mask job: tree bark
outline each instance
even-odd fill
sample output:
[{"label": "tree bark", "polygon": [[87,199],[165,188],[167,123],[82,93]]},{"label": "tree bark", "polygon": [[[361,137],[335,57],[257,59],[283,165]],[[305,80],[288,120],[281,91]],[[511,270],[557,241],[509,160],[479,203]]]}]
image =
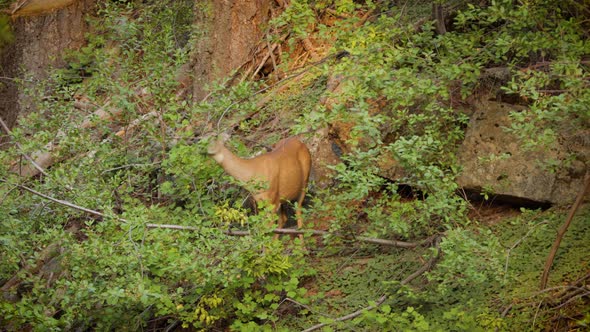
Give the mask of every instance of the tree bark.
[{"label": "tree bark", "polygon": [[209,92],[207,86],[220,79],[227,76],[231,71],[240,67],[252,54],[254,49],[262,39],[265,33],[263,28],[270,19],[271,15],[270,10],[274,3],[270,0],[232,0],[222,1],[211,0],[200,2],[197,7],[196,24],[203,33],[203,37],[198,40],[193,57],[194,66],[193,71],[195,79],[193,83],[193,99],[197,102],[202,100]]},{"label": "tree bark", "polygon": [[36,111],[34,103],[30,95],[24,91],[29,88],[35,88],[38,82],[47,78],[47,69],[53,66],[62,68],[65,64],[62,55],[65,51],[83,46],[86,42],[84,36],[88,29],[88,24],[85,18],[86,14],[94,12],[97,2],[93,0],[29,0],[27,1],[11,1],[16,4],[8,13],[15,12],[11,19],[11,26],[15,37],[13,42],[3,48],[0,55],[0,76],[4,77],[0,86],[0,114],[10,129],[15,125],[18,117]]}]

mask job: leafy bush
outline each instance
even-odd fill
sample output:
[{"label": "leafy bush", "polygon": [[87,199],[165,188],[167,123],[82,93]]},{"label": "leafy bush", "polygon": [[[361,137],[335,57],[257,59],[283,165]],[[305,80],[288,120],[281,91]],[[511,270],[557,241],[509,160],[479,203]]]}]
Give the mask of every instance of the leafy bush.
[{"label": "leafy bush", "polygon": [[[255,84],[247,83],[233,87],[227,97],[220,93],[214,104],[193,105],[188,101],[178,101],[175,96],[178,84],[176,77],[179,66],[187,61],[190,48],[192,1],[156,1],[148,4],[107,2],[101,5],[98,16],[90,20],[96,32],[89,36],[88,46],[68,56],[70,67],[53,71],[52,78],[30,93],[39,96],[39,108],[53,111],[36,113],[21,121],[24,125],[14,130],[13,139],[22,143],[22,151],[14,147],[0,152],[4,184],[1,189],[2,205],[12,209],[0,209],[2,217],[0,279],[4,282],[14,277],[15,282],[0,305],[0,323],[9,330],[31,329],[44,331],[82,329],[115,330],[135,330],[174,323],[201,328],[257,321],[260,326],[277,320],[277,308],[286,295],[305,304],[305,290],[299,287],[300,279],[314,274],[312,269],[302,269],[305,259],[298,250],[287,255],[281,243],[268,235],[274,214],[268,213],[247,217],[246,224],[252,236],[232,238],[225,234],[214,215],[231,196],[232,191],[222,191],[222,171],[204,152],[203,144],[187,145],[182,138],[173,145],[174,132],[187,126],[190,116],[206,114],[248,96]],[[20,180],[8,169],[20,152],[30,154],[45,147],[50,141],[59,145],[57,159],[66,161],[54,165],[40,181],[30,179],[27,187],[79,206],[98,210],[104,215],[98,218],[14,189]],[[74,106],[73,94],[83,94],[86,102],[122,111],[121,123],[136,126],[142,135],[115,136],[108,121],[91,120],[100,133],[79,127],[81,114]],[[153,230],[147,227],[149,223],[195,226],[197,231]],[[151,111],[157,114],[139,123],[133,121]],[[44,248],[57,248],[50,255]]]},{"label": "leafy bush", "polygon": [[[507,66],[512,76],[498,93],[515,96],[528,109],[511,115],[514,125],[506,129],[519,135],[530,149],[554,142],[565,129],[579,134],[588,129],[587,39],[583,30],[584,20],[552,1],[494,1],[484,8],[469,4],[457,13],[447,34],[437,35],[430,21],[416,26],[398,5],[364,1],[294,1],[271,25],[278,36],[292,31],[291,48],[284,55],[282,66],[286,69],[299,41],[311,40],[347,53],[302,72],[300,82],[259,109],[257,97],[274,88],[265,82],[217,83],[207,101],[198,103],[179,97],[177,75],[204,31],[192,26],[193,1],[156,1],[146,2],[104,2],[91,22],[94,29],[85,48],[68,55],[69,67],[55,70],[51,78],[29,91],[41,111],[22,119],[12,138],[22,144],[0,150],[0,281],[10,286],[0,301],[0,322],[6,330],[135,330],[179,326],[203,329],[264,330],[306,328],[320,312],[335,316],[362,308],[384,293],[390,296],[380,308],[337,326],[372,330],[395,329],[448,331],[510,329],[536,316],[532,310],[506,317],[498,313],[499,304],[521,296],[522,289],[507,291],[512,282],[527,290],[551,237],[549,229],[528,212],[506,230],[492,231],[467,217],[467,203],[458,197],[455,179],[460,170],[455,153],[468,119],[462,105],[482,90],[481,74],[491,66]],[[206,141],[191,142],[195,133],[232,127],[251,135],[279,109],[289,114],[284,126],[298,132],[344,124],[350,129],[339,138],[346,141],[342,162],[332,167],[334,186],[318,191],[307,219],[318,220],[339,236],[329,235],[307,255],[297,245],[287,246],[269,236],[275,216],[264,206],[258,215],[248,215],[242,207],[242,193],[204,152]],[[433,252],[420,246],[413,251],[377,248],[354,241],[360,236],[417,241],[442,233],[441,258],[428,274],[405,286],[399,283]],[[47,150],[51,142],[58,162],[37,179],[18,178],[10,169],[21,154]],[[86,103],[123,114],[113,121],[91,118],[92,129],[78,125],[89,117],[74,106],[76,97]],[[416,195],[411,199],[398,194],[399,186],[386,179],[381,168],[384,159],[405,170],[399,184],[410,185]],[[581,272],[579,255],[571,248],[589,243],[579,229],[567,252],[575,263],[564,264],[560,277]],[[248,237],[230,237],[225,233],[230,226],[250,231]],[[431,2],[417,2],[411,13],[429,12]],[[326,81],[339,77],[340,87],[326,94]],[[245,156],[252,150],[235,139],[233,148]],[[523,243],[506,257],[506,247],[519,237]],[[64,201],[101,212],[89,213],[64,205]],[[154,224],[173,224],[187,229],[153,229]],[[32,195],[31,189],[63,201]],[[113,128],[127,126],[125,134],[116,135]],[[351,262],[353,257],[364,254],[365,263]],[[318,105],[322,97],[331,99],[330,105]],[[539,233],[517,227],[538,227]],[[350,257],[326,256],[353,252]]]}]

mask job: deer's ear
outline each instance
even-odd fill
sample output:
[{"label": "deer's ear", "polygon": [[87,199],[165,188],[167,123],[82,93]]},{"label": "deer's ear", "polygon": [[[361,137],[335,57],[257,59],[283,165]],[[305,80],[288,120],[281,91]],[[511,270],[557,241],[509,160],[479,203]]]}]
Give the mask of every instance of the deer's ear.
[{"label": "deer's ear", "polygon": [[229,133],[225,132],[224,132],[219,135],[219,139],[223,142],[224,142],[228,141],[231,136]]}]

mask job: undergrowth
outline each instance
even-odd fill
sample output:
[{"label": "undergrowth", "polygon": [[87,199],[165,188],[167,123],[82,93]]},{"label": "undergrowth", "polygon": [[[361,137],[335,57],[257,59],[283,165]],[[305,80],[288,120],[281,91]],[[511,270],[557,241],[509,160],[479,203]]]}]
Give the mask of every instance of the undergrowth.
[{"label": "undergrowth", "polygon": [[[274,34],[291,33],[278,67],[286,73],[303,40],[325,45],[326,57],[276,85],[277,78],[229,85],[228,81],[211,84],[209,98],[199,103],[184,95],[177,78],[205,32],[193,26],[193,1],[154,1],[146,2],[104,2],[90,22],[94,30],[88,37],[88,45],[67,55],[68,67],[53,70],[50,78],[26,92],[37,100],[38,112],[21,119],[11,136],[12,144],[0,152],[0,278],[3,294],[0,304],[0,322],[5,330],[154,330],[180,327],[201,330],[296,330],[321,322],[326,330],[507,331],[558,326],[563,329],[589,326],[588,296],[568,297],[567,285],[588,273],[588,207],[578,215],[564,240],[550,278],[562,288],[535,294],[544,259],[566,212],[556,208],[548,211],[523,211],[519,217],[490,226],[468,217],[468,203],[459,197],[455,179],[461,170],[455,154],[469,119],[463,106],[481,87],[481,74],[490,67],[505,66],[512,76],[497,92],[515,97],[527,110],[510,115],[514,124],[508,129],[523,139],[523,148],[534,149],[556,141],[564,130],[588,131],[588,47],[584,18],[576,6],[545,1],[494,1],[483,7],[459,1],[447,34],[439,35],[421,13],[430,12],[429,1],[409,7],[370,1],[295,1],[269,24]],[[317,190],[305,214],[306,228],[319,227],[330,232],[321,238],[306,237],[305,251],[299,241],[274,240],[270,234],[275,220],[268,206],[250,215],[243,206],[246,194],[205,153],[209,133],[232,128],[242,138],[229,141],[231,149],[244,157],[288,134],[300,134],[309,141],[316,130],[339,131],[340,161],[332,166],[328,185]],[[16,176],[22,154],[32,155],[50,151],[56,163],[35,178]],[[368,237],[415,243],[414,249],[390,248],[362,242]],[[383,169],[388,160],[405,171],[396,184],[386,180]],[[337,317],[380,303],[350,320],[336,321]],[[413,188],[412,198],[400,194],[398,182]],[[227,236],[228,228],[250,232],[244,237]],[[99,109],[112,113],[111,118],[92,113]],[[550,301],[551,294],[561,294],[563,302]],[[551,166],[559,169],[568,166],[556,160]],[[570,161],[582,157],[572,150]],[[174,225],[178,229],[163,229],[156,226]]]}]

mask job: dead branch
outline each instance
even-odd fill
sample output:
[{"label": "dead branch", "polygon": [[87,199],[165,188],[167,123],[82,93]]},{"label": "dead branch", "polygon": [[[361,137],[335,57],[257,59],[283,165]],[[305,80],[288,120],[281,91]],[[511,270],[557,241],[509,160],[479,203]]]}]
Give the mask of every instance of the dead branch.
[{"label": "dead branch", "polygon": [[[236,68],[235,72],[230,79],[226,81],[224,86],[226,88],[234,82],[240,77],[239,82],[242,82],[249,77],[253,79],[260,70],[264,65],[269,58],[272,57],[274,62],[274,56],[273,52],[290,36],[290,33],[286,33],[279,38],[277,42],[272,45],[272,49],[269,48],[269,50],[263,57],[262,61],[256,63],[256,59],[260,57],[262,52],[267,49],[268,45],[268,38],[266,42],[262,41],[255,47],[250,58],[242,63],[241,65]],[[254,68],[256,68],[252,74],[251,73]],[[255,65],[258,63],[258,66]]]},{"label": "dead branch", "polygon": [[[428,17],[424,17],[414,22],[413,27],[414,30],[419,31],[421,30],[422,25],[431,20],[435,19],[438,26],[439,20],[443,20],[442,24],[444,25],[444,17],[443,13],[447,13],[447,18],[452,13],[458,10],[463,4],[462,3],[458,3],[453,5],[447,6],[433,4],[432,16]],[[446,28],[443,30],[446,31]]]},{"label": "dead branch", "polygon": [[[582,287],[582,285],[586,283],[586,280],[590,279],[590,271],[588,271],[585,275],[579,278],[568,286],[578,287]],[[563,291],[564,294],[567,291]],[[562,296],[560,295],[559,295],[560,297]]]},{"label": "dead branch", "polygon": [[312,61],[315,61],[318,57],[317,51],[316,53],[315,51],[315,47],[309,38],[305,38],[302,42],[304,48],[310,55],[312,59]]},{"label": "dead branch", "polygon": [[[512,309],[518,309],[531,306],[542,305],[544,301],[549,309],[559,309],[575,300],[586,296],[590,296],[588,292],[589,289],[585,282],[590,278],[590,271],[583,276],[568,285],[558,286],[543,289],[535,292],[527,296],[527,299],[531,299],[545,294],[545,298],[540,301],[537,300],[519,303],[511,303],[502,309],[501,318],[505,317]],[[555,294],[547,294],[555,291],[560,291]]]},{"label": "dead branch", "polygon": [[36,263],[33,265],[26,265],[10,279],[1,286],[0,291],[6,292],[13,288],[17,286],[21,283],[21,276],[23,271],[28,274],[35,274],[39,272],[45,264],[50,261],[54,258],[61,254],[62,249],[59,243],[53,243],[48,246],[41,251],[37,256],[38,257]]},{"label": "dead branch", "polygon": [[[31,165],[24,165],[24,166],[17,162],[11,167],[11,171],[18,174],[23,177],[32,177],[44,172],[43,171],[58,161],[55,157],[56,153],[59,148],[59,145],[49,141],[41,150],[33,152],[29,158],[24,157],[31,161]],[[84,119],[80,126],[82,128],[87,129],[95,126],[95,119],[97,118],[104,121],[109,121],[117,117],[122,113],[122,109],[105,109],[109,105],[109,101],[103,106]],[[66,133],[60,130],[56,135],[57,138],[65,137]]]},{"label": "dead branch", "polygon": [[[30,162],[37,171],[45,176],[47,176],[47,174],[45,173],[43,168],[29,156],[23,152],[21,152],[21,155]],[[5,132],[9,137],[12,137],[12,132],[2,118],[0,116],[0,124]],[[22,145],[20,143],[13,139],[14,142],[19,149],[19,150],[23,151]]]},{"label": "dead branch", "polygon": [[[581,298],[590,296],[590,291],[588,291],[584,293],[580,292],[576,294],[574,295],[576,296],[572,296],[566,301],[554,308],[555,309],[560,309],[570,303],[576,300]],[[580,294],[581,293],[583,294]]]},{"label": "dead branch", "polygon": [[370,9],[360,18],[359,22],[356,23],[356,26],[359,27],[363,26],[366,22],[373,14],[375,11],[374,9]]},{"label": "dead branch", "polygon": [[[317,330],[323,327],[336,322],[340,322],[352,319],[357,317],[361,315],[365,312],[372,310],[378,307],[386,301],[389,295],[384,294],[374,304],[358,310],[354,312],[347,315],[336,318],[332,322],[328,323],[321,323],[304,330],[303,332],[309,332]],[[424,273],[432,268],[441,255],[441,250],[439,246],[440,238],[435,239],[435,246],[438,250],[437,249],[437,254],[430,258],[422,267],[400,282],[401,285],[405,285],[409,283],[413,280],[417,278]]]},{"label": "dead branch", "polygon": [[549,222],[545,221],[544,221],[537,224],[530,228],[526,234],[512,245],[508,250],[507,248],[507,253],[506,257],[504,273],[506,276],[508,269],[509,261],[511,254],[512,250],[513,250],[523,242],[538,226],[547,224]]},{"label": "dead branch", "polygon": [[276,43],[271,46],[272,45],[268,45],[268,52],[262,59],[256,69],[251,75],[251,79],[254,79],[256,76],[266,63],[268,59],[272,57],[273,64],[276,69],[276,64],[274,64],[274,57],[273,53],[276,48],[278,47],[278,43]]},{"label": "dead branch", "polygon": [[274,47],[271,47],[270,43],[267,38],[267,46],[272,63],[273,67],[273,72],[276,73],[277,77],[277,79],[280,79],[280,74],[278,70],[277,63],[277,59],[275,58],[274,51],[279,45],[278,44]]},{"label": "dead branch", "polygon": [[115,135],[116,136],[122,138],[126,136],[132,135],[134,131],[140,124],[149,119],[153,117],[157,117],[159,112],[155,111],[151,111],[151,112],[144,114],[140,117],[132,121],[126,126],[119,130]]},{"label": "dead branch", "polygon": [[[369,243],[402,248],[411,249],[415,248],[419,246],[424,246],[432,243],[439,235],[435,235],[418,242],[410,242],[373,238],[360,236],[353,238],[356,240]],[[343,236],[339,234],[320,230],[301,230],[280,228],[272,229],[272,233],[279,234],[295,235],[304,234],[309,234],[313,236],[326,236],[324,235]],[[200,231],[201,228],[190,226],[163,224],[156,224],[148,223],[145,227],[152,228],[160,228],[181,230]],[[251,234],[249,231],[231,230],[226,230],[222,232],[231,236],[247,236]]]},{"label": "dead branch", "polygon": [[12,15],[13,15],[18,11],[25,5],[30,1],[28,0],[24,0],[20,2],[18,2],[13,4],[13,8],[10,13]]},{"label": "dead branch", "polygon": [[[83,207],[64,200],[61,200],[48,195],[44,194],[26,186],[18,184],[13,185],[18,188],[22,189],[42,198],[64,206],[84,212],[103,218],[108,218],[108,216],[98,211]],[[123,222],[128,222],[125,219],[114,216],[112,217]],[[1,182],[7,183],[7,181],[0,179],[0,183]]]},{"label": "dead branch", "polygon": [[553,261],[558,250],[562,239],[571,223],[576,212],[581,204],[586,193],[590,188],[590,174],[587,174],[583,188],[578,195],[576,200],[574,204],[570,210],[569,214],[564,224],[560,228],[558,232],[556,240],[554,242],[546,262],[541,279],[540,289],[544,289],[546,287],[548,280],[549,272],[553,263]]},{"label": "dead branch", "polygon": [[[346,53],[348,52],[342,51],[324,57],[321,59],[312,63],[291,70],[292,74],[284,77],[273,84],[267,86],[255,92],[254,95],[258,95],[270,90],[270,92],[258,101],[255,108],[261,109],[267,103],[279,92],[283,91],[294,83],[295,83],[302,79],[304,74],[326,62],[332,59],[338,59],[348,54]],[[220,117],[217,123],[218,132],[219,131],[221,120],[229,110],[241,101],[236,101],[227,107],[226,109]],[[257,110],[244,117],[248,118],[259,112],[259,110]],[[237,125],[237,123],[229,126],[230,127]]]},{"label": "dead branch", "polygon": [[[276,94],[285,90],[290,87],[293,83],[297,82],[303,78],[303,75],[316,66],[317,66],[332,58],[338,57],[340,53],[328,56],[306,67],[299,68],[292,74],[281,79],[275,83],[255,92],[254,95],[257,95],[269,90],[271,91],[259,100],[256,105],[256,110],[245,116],[242,119],[227,126],[229,128],[233,128],[239,125],[239,123],[245,119],[248,119],[259,113],[262,108],[270,101],[271,101]],[[219,118],[216,127],[218,132],[221,132],[221,122],[230,109],[238,104],[241,101],[236,101],[228,106],[223,112]],[[184,131],[189,130],[193,130],[193,126],[192,124],[182,129]]]}]

